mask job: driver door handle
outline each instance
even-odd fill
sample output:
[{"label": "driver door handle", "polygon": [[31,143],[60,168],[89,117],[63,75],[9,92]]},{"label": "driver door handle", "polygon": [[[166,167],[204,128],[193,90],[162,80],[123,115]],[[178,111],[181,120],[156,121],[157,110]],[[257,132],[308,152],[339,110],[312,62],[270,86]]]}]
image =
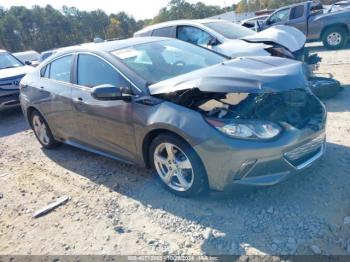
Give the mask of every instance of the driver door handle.
[{"label": "driver door handle", "polygon": [[84,100],[80,97],[76,98],[75,98],[72,100],[76,103],[82,103],[83,101]]},{"label": "driver door handle", "polygon": [[86,104],[83,99],[84,98],[78,97],[77,98],[73,98],[73,105],[77,111],[81,112],[82,113],[87,113],[88,111],[87,107],[86,109]]}]

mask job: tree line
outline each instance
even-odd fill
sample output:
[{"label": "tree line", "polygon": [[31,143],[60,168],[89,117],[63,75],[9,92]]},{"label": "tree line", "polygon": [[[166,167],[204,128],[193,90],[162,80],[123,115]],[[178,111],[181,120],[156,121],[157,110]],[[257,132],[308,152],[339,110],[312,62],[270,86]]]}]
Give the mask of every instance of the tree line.
[{"label": "tree line", "polygon": [[99,9],[94,11],[82,11],[74,7],[63,6],[62,10],[58,10],[49,5],[45,7],[35,6],[29,9],[22,6],[14,6],[8,9],[0,8],[0,49],[4,49],[14,52],[33,49],[40,52],[46,50],[93,41],[96,36],[105,39],[124,39],[132,36],[134,32],[142,28],[147,25],[175,19],[195,19],[204,18],[239,9],[238,11],[246,11],[247,7],[243,3],[259,2],[259,5],[249,6],[251,10],[257,10],[263,7],[277,7],[296,0],[242,0],[238,5],[222,8],[220,6],[206,5],[200,2],[192,4],[182,0],[171,0],[166,7],[160,9],[158,14],[152,19],[136,20],[131,16],[123,12],[108,15],[103,11]]},{"label": "tree line", "polygon": [[40,52],[46,50],[82,43],[93,41],[94,38],[99,37],[105,39],[124,39],[132,36],[134,32],[142,28],[146,25],[170,20],[184,18],[188,19],[203,18],[228,11],[231,8],[222,8],[218,6],[206,5],[200,2],[192,5],[184,0],[171,0],[168,5],[160,10],[158,15],[152,19],[140,20],[136,20],[131,16],[123,12],[107,15],[103,10],[87,11],[82,11],[74,7],[63,6],[62,10],[58,10],[49,5],[45,7],[34,6],[30,9],[22,6],[14,6],[8,9],[0,8],[0,49],[4,49],[14,52],[33,49]]}]

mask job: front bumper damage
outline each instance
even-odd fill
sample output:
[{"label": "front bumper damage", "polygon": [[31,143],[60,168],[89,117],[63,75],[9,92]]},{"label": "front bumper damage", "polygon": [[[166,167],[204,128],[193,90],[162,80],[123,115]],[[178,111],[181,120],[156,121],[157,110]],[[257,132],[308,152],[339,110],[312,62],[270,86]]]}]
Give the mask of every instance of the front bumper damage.
[{"label": "front bumper damage", "polygon": [[[0,110],[2,110],[10,108],[17,107],[20,105],[19,98],[19,94],[20,92],[19,87],[19,83],[22,78],[25,75],[22,74],[18,75],[7,77],[0,78]],[[4,69],[7,70],[17,70],[16,68],[14,69]]]},{"label": "front bumper damage", "polygon": [[280,138],[275,141],[267,143],[263,142],[259,143],[247,141],[237,143],[237,141],[223,136],[219,136],[196,146],[195,149],[201,158],[208,174],[209,183],[211,189],[219,191],[229,191],[239,188],[245,188],[269,186],[275,185],[296,174],[308,167],[321,158],[325,151],[325,131],[322,130],[317,133],[311,132],[307,130],[300,131],[295,129],[291,129],[283,134]]},{"label": "front bumper damage", "polygon": [[10,108],[17,107],[20,105],[19,98],[19,90],[5,90],[0,88],[0,110],[8,109]]},{"label": "front bumper damage", "polygon": [[[206,171],[211,189],[219,191],[229,190],[236,187],[268,186],[276,184],[295,174],[311,165],[324,154],[325,146],[325,135],[326,113],[325,107],[307,86],[307,82],[300,63],[292,60],[273,57],[242,58],[231,60],[222,64],[200,70],[149,86],[152,95],[190,109],[200,113],[203,121],[207,122],[209,130],[202,126],[201,132],[206,133],[206,137],[197,144],[191,144],[201,159]],[[280,133],[269,139],[244,139],[227,135],[216,127],[240,121],[268,121],[279,125],[281,129]],[[188,129],[198,132],[194,124]]]}]

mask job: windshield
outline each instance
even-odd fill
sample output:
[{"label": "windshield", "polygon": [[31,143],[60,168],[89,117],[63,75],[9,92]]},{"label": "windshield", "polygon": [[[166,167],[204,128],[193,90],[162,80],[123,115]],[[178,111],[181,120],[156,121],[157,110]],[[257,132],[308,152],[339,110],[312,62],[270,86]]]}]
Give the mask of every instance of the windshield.
[{"label": "windshield", "polygon": [[39,54],[35,52],[27,52],[23,53],[15,53],[14,56],[21,60],[23,62],[29,61],[31,62],[39,60]]},{"label": "windshield", "polygon": [[10,54],[6,52],[0,52],[0,69],[3,69],[17,67],[23,66],[23,65],[20,61]]},{"label": "windshield", "polygon": [[220,63],[226,59],[225,57],[205,49],[182,41],[174,40],[163,40],[132,46],[124,49],[113,51],[112,54],[123,60],[128,66],[150,83],[154,83],[196,70]]},{"label": "windshield", "polygon": [[237,39],[251,35],[253,35],[257,33],[245,27],[229,22],[225,21],[221,21],[219,22],[214,22],[204,23],[206,26],[222,35],[226,38],[233,39]]}]

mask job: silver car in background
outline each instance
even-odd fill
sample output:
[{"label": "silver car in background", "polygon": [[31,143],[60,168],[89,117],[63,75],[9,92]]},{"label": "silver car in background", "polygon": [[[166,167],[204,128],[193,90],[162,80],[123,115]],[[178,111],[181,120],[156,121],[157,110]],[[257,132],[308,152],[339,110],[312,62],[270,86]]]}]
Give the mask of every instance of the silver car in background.
[{"label": "silver car in background", "polygon": [[19,107],[19,85],[20,81],[25,74],[33,70],[31,66],[26,65],[10,53],[4,50],[0,50],[0,110],[2,110],[15,107]]},{"label": "silver car in background", "polygon": [[21,104],[25,116],[42,146],[49,149],[64,143],[106,156],[153,169],[161,182],[169,191],[181,196],[193,196],[211,190],[230,190],[236,186],[245,187],[274,185],[309,166],[324,154],[326,113],[324,106],[308,89],[300,62],[276,57],[258,57],[229,59],[206,49],[174,39],[150,37],[144,37],[63,49],[47,59],[21,81]]},{"label": "silver car in background", "polygon": [[135,33],[134,37],[150,36],[176,38],[183,41],[208,48],[221,54],[234,58],[238,57],[257,56],[274,56],[304,61],[311,64],[317,63],[320,59],[311,58],[304,46],[306,41],[306,37],[302,32],[295,28],[283,25],[274,27],[258,33],[243,26],[228,21],[215,19],[199,19],[197,20],[177,20],[165,22],[149,26]]}]

